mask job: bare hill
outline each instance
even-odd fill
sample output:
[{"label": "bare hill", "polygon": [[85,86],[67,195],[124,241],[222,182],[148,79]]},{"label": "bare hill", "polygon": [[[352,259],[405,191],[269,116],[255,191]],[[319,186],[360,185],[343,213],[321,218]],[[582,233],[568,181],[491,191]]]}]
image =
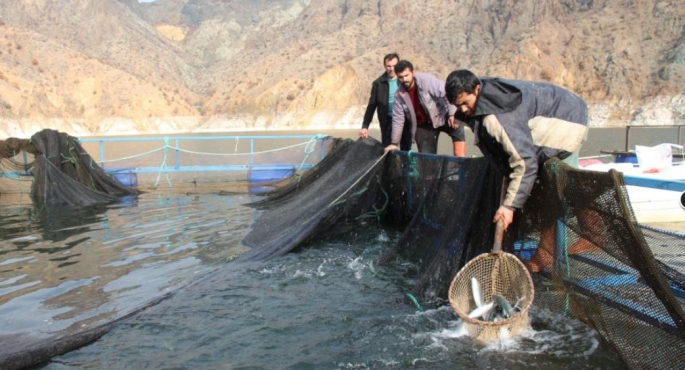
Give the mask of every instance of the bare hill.
[{"label": "bare hill", "polygon": [[685,121],[685,99],[682,88],[685,78],[685,9],[675,1],[637,0],[608,1],[578,0],[497,0],[470,1],[426,0],[336,0],[313,2],[306,0],[158,0],[149,4],[130,0],[3,0],[0,4],[0,123],[0,135],[29,135],[43,127],[52,127],[79,135],[211,131],[257,128],[358,127],[371,81],[382,72],[380,60],[387,52],[397,51],[423,71],[432,72],[442,79],[455,68],[469,68],[482,75],[550,81],[574,90],[591,103],[592,125],[675,124]]}]

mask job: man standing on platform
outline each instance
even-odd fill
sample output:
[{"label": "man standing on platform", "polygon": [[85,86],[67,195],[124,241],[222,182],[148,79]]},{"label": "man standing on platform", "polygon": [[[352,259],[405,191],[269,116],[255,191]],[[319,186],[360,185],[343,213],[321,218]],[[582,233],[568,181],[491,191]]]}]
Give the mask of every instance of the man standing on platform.
[{"label": "man standing on platform", "polygon": [[[370,95],[359,136],[362,138],[368,138],[368,129],[376,111],[381,133],[383,147],[390,145],[392,124],[392,113],[395,94],[398,87],[398,82],[394,67],[399,61],[399,56],[395,52],[387,55],[383,59],[383,64],[386,71],[372,83],[372,87]],[[410,150],[412,145],[409,129],[403,137],[401,148],[404,150]]]},{"label": "man standing on platform", "polygon": [[401,84],[396,93],[392,117],[392,133],[390,145],[386,146],[385,151],[396,150],[401,138],[401,134],[405,128],[410,127],[412,139],[416,142],[419,152],[437,154],[438,135],[442,131],[451,137],[453,144],[453,155],[461,157],[465,156],[465,141],[463,125],[456,124],[454,117],[457,108],[450,104],[446,97],[443,83],[434,75],[426,73],[415,73],[412,63],[406,60],[401,60],[395,67],[395,71]]}]

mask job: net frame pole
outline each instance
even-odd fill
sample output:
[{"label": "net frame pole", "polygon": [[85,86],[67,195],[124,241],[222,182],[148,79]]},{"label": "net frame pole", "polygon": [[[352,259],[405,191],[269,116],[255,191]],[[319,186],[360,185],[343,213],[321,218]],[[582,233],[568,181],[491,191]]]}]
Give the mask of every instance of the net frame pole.
[{"label": "net frame pole", "polygon": [[562,219],[558,219],[555,223],[554,229],[555,241],[555,267],[557,271],[562,271],[563,265],[565,264],[565,260],[563,257],[565,256],[567,231],[566,226]]},{"label": "net frame pole", "polygon": [[180,164],[181,166],[180,159],[180,153],[179,140],[177,137],[175,140],[175,166],[174,166],[177,170],[180,169]]},{"label": "net frame pole", "polygon": [[100,161],[100,165],[104,170],[105,166],[105,159],[104,146],[104,142],[103,140],[99,140],[98,143],[99,143]]}]

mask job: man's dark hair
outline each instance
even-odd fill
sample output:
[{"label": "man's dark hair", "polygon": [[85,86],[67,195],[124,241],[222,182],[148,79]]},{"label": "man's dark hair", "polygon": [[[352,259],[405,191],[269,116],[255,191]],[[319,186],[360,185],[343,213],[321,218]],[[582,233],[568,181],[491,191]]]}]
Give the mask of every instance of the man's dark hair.
[{"label": "man's dark hair", "polygon": [[399,62],[400,58],[399,55],[396,53],[391,53],[386,55],[385,55],[383,59],[383,63],[387,62],[388,61],[396,58]]},{"label": "man's dark hair", "polygon": [[475,92],[476,86],[480,85],[480,81],[474,73],[468,70],[463,69],[454,71],[449,74],[446,80],[445,88],[446,96],[449,102],[453,103],[460,94],[463,93],[471,94]]},{"label": "man's dark hair", "polygon": [[414,68],[411,62],[407,60],[400,60],[396,65],[394,69],[396,74],[398,74],[408,68],[412,73]]}]

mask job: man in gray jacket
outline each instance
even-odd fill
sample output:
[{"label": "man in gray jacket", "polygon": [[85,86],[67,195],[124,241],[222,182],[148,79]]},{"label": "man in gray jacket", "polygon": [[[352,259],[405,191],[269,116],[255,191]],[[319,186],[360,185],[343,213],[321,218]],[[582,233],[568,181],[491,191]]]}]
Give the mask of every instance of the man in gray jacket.
[{"label": "man in gray jacket", "polygon": [[444,84],[433,75],[425,73],[414,73],[413,66],[408,60],[401,60],[395,67],[395,71],[401,84],[396,92],[392,115],[392,127],[391,144],[386,147],[385,151],[396,150],[401,138],[405,125],[411,125],[411,132],[420,153],[437,154],[438,133],[444,132],[451,137],[453,144],[453,152],[455,156],[465,157],[465,142],[463,125],[457,125],[453,119],[457,109],[449,103],[445,95]]},{"label": "man in gray jacket", "polygon": [[513,220],[514,210],[522,208],[529,195],[537,176],[538,168],[546,159],[557,157],[568,162],[567,157],[577,161],[577,153],[587,136],[587,126],[588,114],[586,103],[578,96],[557,86],[547,83],[491,78],[479,78],[469,70],[459,70],[451,73],[447,79],[445,88],[447,99],[459,109],[455,119],[468,125],[474,132],[474,142],[485,156],[493,160],[509,180],[506,196],[501,207],[496,212],[494,222],[503,217],[505,230]]},{"label": "man in gray jacket", "polygon": [[[469,70],[457,70],[448,75],[445,88],[447,97],[459,110],[455,118],[463,122],[473,130],[475,143],[485,156],[493,160],[508,179],[505,199],[496,212],[493,221],[503,220],[505,229],[512,223],[515,209],[522,208],[530,194],[538,174],[538,169],[548,158],[557,157],[574,167],[578,167],[578,153],[587,136],[588,109],[582,98],[560,87],[547,83],[491,78],[479,78]],[[541,231],[539,246],[535,255],[526,265],[533,273],[551,266],[553,259],[553,229],[549,228]],[[594,211],[585,208],[577,216],[581,226],[597,239],[601,228],[602,218]],[[596,247],[588,240],[581,238],[567,249],[569,254],[581,253]]]}]

